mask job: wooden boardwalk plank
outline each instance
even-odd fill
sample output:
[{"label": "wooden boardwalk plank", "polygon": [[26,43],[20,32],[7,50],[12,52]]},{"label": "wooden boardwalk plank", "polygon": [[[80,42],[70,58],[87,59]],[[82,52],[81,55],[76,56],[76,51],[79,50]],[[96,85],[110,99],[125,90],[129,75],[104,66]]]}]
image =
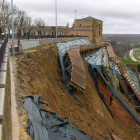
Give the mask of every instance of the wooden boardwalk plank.
[{"label": "wooden boardwalk plank", "polygon": [[71,45],[69,46],[69,50],[66,52],[68,56],[69,57],[72,64],[71,82],[70,83],[75,86],[74,87],[77,85],[80,90],[82,89],[80,89],[81,87],[84,91],[86,87],[86,71],[84,65],[83,66],[83,61],[81,57],[80,52],[81,52],[89,50],[98,49],[96,48],[106,47],[106,44],[102,45],[103,44],[91,44],[93,45],[89,44],[91,45]]}]

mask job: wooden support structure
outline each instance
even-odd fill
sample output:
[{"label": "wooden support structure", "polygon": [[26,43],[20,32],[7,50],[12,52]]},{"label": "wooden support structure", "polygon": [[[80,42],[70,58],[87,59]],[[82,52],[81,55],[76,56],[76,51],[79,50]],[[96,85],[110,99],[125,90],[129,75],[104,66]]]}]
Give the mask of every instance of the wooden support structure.
[{"label": "wooden support structure", "polygon": [[66,64],[68,60],[68,56],[67,55],[67,59],[66,59],[64,64]]},{"label": "wooden support structure", "polygon": [[65,71],[71,68],[72,66],[72,65],[68,67],[65,69]]},{"label": "wooden support structure", "polygon": [[104,47],[107,45],[102,46],[104,45],[101,44],[96,44],[92,45],[73,45],[69,46],[69,50],[67,51],[66,52],[68,56],[69,57],[72,64],[72,65],[66,68],[65,70],[66,70],[72,67],[71,80],[69,83],[69,84],[83,92],[85,91],[86,85],[86,73],[85,68],[83,64],[83,61],[81,57],[81,54],[83,54],[83,58],[84,58],[90,55],[91,50]]},{"label": "wooden support structure", "polygon": [[107,46],[107,50],[109,57],[109,59],[115,63],[118,67],[122,77],[125,79],[132,90],[139,101],[140,101],[140,92],[138,88],[137,87],[134,82],[129,75],[125,67],[125,66],[122,61],[117,58],[113,50],[112,46]]}]

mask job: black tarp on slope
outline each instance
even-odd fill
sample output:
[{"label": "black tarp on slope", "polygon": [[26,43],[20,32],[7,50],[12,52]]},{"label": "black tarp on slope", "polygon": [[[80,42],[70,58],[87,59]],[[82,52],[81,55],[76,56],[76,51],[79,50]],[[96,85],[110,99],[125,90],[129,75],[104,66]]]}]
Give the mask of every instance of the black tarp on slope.
[{"label": "black tarp on slope", "polygon": [[39,102],[44,103],[46,103],[40,99],[40,95],[36,95],[32,96],[28,95],[29,96],[25,96],[23,99],[25,100],[24,104],[24,108],[27,112],[29,117],[28,123],[28,127],[27,130],[32,139],[37,140],[49,140],[48,138],[48,134],[46,129],[44,125],[42,125],[42,121],[43,122],[41,115],[40,117],[39,106]]},{"label": "black tarp on slope", "polygon": [[29,118],[28,122],[28,126],[27,130],[30,136],[35,140],[95,140],[90,136],[86,135],[86,134],[78,129],[73,125],[70,123],[67,117],[63,118],[57,116],[55,112],[53,112],[45,110],[39,110],[39,102],[47,104],[42,100],[40,99],[40,95],[35,95],[31,96],[29,95],[22,98],[25,100],[24,105],[24,107],[28,114]]}]

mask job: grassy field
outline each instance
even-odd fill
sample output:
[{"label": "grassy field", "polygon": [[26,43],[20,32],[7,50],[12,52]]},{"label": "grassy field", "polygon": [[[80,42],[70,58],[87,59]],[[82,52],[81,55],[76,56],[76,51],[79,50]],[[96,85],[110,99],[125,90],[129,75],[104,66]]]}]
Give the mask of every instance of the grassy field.
[{"label": "grassy field", "polygon": [[136,62],[132,60],[121,59],[123,60],[121,61],[127,65],[128,64],[140,64],[140,62]]},{"label": "grassy field", "polygon": [[140,50],[134,50],[134,56],[137,60],[139,55],[140,57]]}]

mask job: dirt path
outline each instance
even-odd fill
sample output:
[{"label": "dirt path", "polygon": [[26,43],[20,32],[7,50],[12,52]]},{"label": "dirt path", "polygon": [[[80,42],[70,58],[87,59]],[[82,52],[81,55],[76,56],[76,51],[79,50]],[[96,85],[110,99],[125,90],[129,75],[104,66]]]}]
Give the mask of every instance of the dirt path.
[{"label": "dirt path", "polygon": [[[87,79],[86,83],[86,91],[85,93],[89,101],[88,103],[84,94],[74,88],[74,95],[83,103],[83,108],[81,108],[76,104],[78,104],[68,92],[63,83],[59,61],[58,51],[56,45],[49,45],[38,49],[36,51],[17,56],[18,70],[18,78],[20,82],[20,86],[24,93],[25,94],[30,94],[34,95],[37,94],[41,94],[41,98],[48,103],[49,107],[41,105],[41,109],[42,108],[55,111],[59,116],[63,117],[67,116],[72,123],[87,134],[92,135],[96,139],[95,135],[101,140],[106,140],[109,133],[112,133],[118,136],[123,138],[125,140],[133,140],[135,136],[137,136],[139,132],[140,128],[135,122],[132,118],[123,108],[118,102],[118,101],[113,98],[113,104],[110,108],[114,115],[116,119],[113,119],[105,106],[100,98],[95,86],[94,82],[91,77],[88,71],[88,67],[85,61],[84,65],[86,69],[86,75]],[[98,76],[99,87],[103,93],[108,104],[109,104],[111,94],[107,87],[100,76]],[[136,113],[132,106],[128,103],[135,113]],[[121,96],[124,98],[126,97]],[[102,135],[98,134],[101,133]],[[134,139],[137,140],[139,139]]]}]

